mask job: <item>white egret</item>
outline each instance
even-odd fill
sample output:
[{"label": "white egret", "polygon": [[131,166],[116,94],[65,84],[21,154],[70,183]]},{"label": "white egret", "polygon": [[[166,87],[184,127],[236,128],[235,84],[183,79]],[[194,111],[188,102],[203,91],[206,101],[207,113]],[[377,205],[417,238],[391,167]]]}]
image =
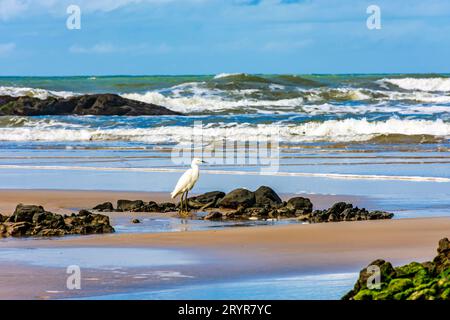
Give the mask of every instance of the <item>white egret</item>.
[{"label": "white egret", "polygon": [[191,168],[186,171],[180,178],[171,194],[172,199],[176,197],[181,194],[180,205],[180,212],[183,212],[184,208],[183,207],[183,202],[187,213],[188,211],[188,206],[187,202],[188,192],[192,189],[199,178],[199,165],[205,162],[198,158],[194,158],[191,164]]}]

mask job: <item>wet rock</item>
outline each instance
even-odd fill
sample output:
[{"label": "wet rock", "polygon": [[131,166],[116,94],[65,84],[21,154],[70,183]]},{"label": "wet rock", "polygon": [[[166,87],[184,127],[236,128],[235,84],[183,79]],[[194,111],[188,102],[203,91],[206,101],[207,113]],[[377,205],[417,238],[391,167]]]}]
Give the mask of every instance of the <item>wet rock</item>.
[{"label": "wet rock", "polygon": [[[438,254],[432,262],[428,261],[423,263],[414,262],[400,267],[393,268],[391,264],[380,259],[373,262],[366,268],[361,271],[358,279],[353,289],[342,298],[348,300],[450,300],[450,265],[449,260],[450,244],[448,239],[444,238],[439,241]],[[374,275],[373,266],[378,266],[380,269],[380,279],[379,288],[370,288],[368,285],[368,279]]]},{"label": "wet rock", "polygon": [[67,98],[59,98],[49,97],[46,99],[41,99],[25,96],[18,97],[0,96],[0,116],[12,115],[21,116],[61,115],[112,115],[129,116],[152,115],[181,115],[180,113],[173,111],[161,106],[127,99],[115,94],[93,94],[91,95],[80,95]]},{"label": "wet rock", "polygon": [[225,197],[225,193],[220,191],[211,191],[213,192],[208,192],[204,194],[188,198],[188,204],[190,208],[197,209],[201,209],[201,208],[205,209],[208,207],[216,207],[219,200]]},{"label": "wet rock", "polygon": [[214,211],[209,213],[203,218],[206,220],[215,220],[222,219],[223,215],[222,213],[217,211]]},{"label": "wet rock", "polygon": [[36,214],[42,214],[45,212],[42,206],[30,205],[26,205],[20,204],[18,205],[17,205],[15,210],[13,214],[9,217],[8,222],[32,222],[33,220],[33,216]]},{"label": "wet rock", "polygon": [[141,200],[118,200],[117,203],[117,211],[122,212],[142,212],[144,206],[144,202]]},{"label": "wet rock", "polygon": [[274,190],[269,187],[265,186],[261,186],[254,192],[255,196],[255,205],[258,207],[270,206],[274,206],[278,205],[282,203],[281,199]]},{"label": "wet rock", "polygon": [[296,214],[301,215],[311,213],[313,208],[313,205],[310,199],[302,197],[296,197],[289,199],[286,205],[286,209],[295,213]]},{"label": "wet rock", "polygon": [[109,221],[109,217],[99,214],[94,214],[85,210],[81,210],[78,215],[74,214],[68,216],[64,216],[46,211],[40,206],[19,204],[16,208],[15,212],[8,218],[0,224],[0,237],[44,236],[59,236],[73,234],[109,233],[114,231]]},{"label": "wet rock", "polygon": [[310,219],[314,222],[322,222],[351,221],[374,220],[386,219],[390,219],[394,216],[392,213],[381,211],[372,211],[370,212],[364,208],[353,207],[353,205],[349,203],[342,202],[338,202],[330,208],[326,210],[315,210],[312,214]]},{"label": "wet rock", "polygon": [[164,203],[160,203],[158,206],[158,212],[166,213],[167,212],[175,212],[177,209],[175,204],[174,203],[166,202]]},{"label": "wet rock", "polygon": [[102,212],[113,212],[114,210],[113,204],[110,202],[105,202],[103,203],[98,205],[93,208],[93,210],[99,211]]},{"label": "wet rock", "polygon": [[239,188],[234,190],[227,194],[217,203],[218,207],[227,208],[231,208],[235,209],[239,207],[239,206],[244,207],[252,207],[255,203],[255,194],[248,190],[243,188]]},{"label": "wet rock", "polygon": [[349,210],[353,209],[353,205],[349,203],[341,202],[337,202],[339,203],[335,203],[328,211],[330,214],[334,214],[339,215],[342,213],[347,209],[349,209]]},{"label": "wet rock", "polygon": [[134,224],[138,224],[142,222],[138,219],[133,219],[130,221]]}]

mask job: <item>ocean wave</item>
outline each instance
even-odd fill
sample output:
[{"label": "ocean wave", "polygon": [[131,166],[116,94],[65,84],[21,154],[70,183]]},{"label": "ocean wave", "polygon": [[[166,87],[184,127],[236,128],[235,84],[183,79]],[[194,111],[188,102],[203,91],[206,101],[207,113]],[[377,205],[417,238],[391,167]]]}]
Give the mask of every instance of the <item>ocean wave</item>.
[{"label": "ocean wave", "polygon": [[368,141],[379,135],[421,135],[443,137],[450,138],[450,123],[442,120],[413,120],[392,118],[385,121],[370,121],[363,119],[330,120],[322,122],[314,121],[296,124],[290,123],[253,124],[245,123],[225,123],[207,124],[200,128],[193,128],[189,126],[164,126],[145,128],[132,128],[128,127],[107,129],[103,128],[93,128],[86,126],[81,126],[62,128],[60,123],[45,126],[37,125],[26,127],[14,127],[0,128],[0,140],[6,141],[117,141],[138,142],[156,144],[190,143],[195,136],[202,139],[203,143],[211,143],[224,140],[241,141],[258,141],[270,134],[280,142],[292,143],[313,142],[339,142]]},{"label": "ocean wave", "polygon": [[15,97],[26,96],[33,97],[41,99],[45,99],[49,97],[56,97],[65,98],[70,97],[75,95],[75,93],[67,91],[55,91],[42,89],[38,88],[18,87],[4,86],[0,86],[0,95],[6,95]]},{"label": "ocean wave", "polygon": [[222,74],[218,74],[212,79],[220,81],[237,82],[244,82],[263,83],[271,83],[271,80],[267,79],[264,77],[257,75],[243,73],[239,73],[229,74],[224,73]]},{"label": "ocean wave", "polygon": [[[228,89],[210,88],[206,82],[187,82],[167,88],[139,93],[125,93],[120,96],[130,99],[163,106],[176,111],[189,114],[240,113],[299,113],[324,114],[329,113],[347,113],[362,114],[369,112],[398,112],[402,114],[425,112],[423,114],[449,112],[450,94],[420,91],[406,92],[345,87],[341,88],[322,87],[318,88],[295,88],[287,89],[284,85],[271,83],[265,88]],[[54,91],[37,88],[0,86],[0,95],[21,96],[30,96],[42,99],[50,97],[59,97],[66,98],[80,93],[65,91]]]},{"label": "ocean wave", "polygon": [[[219,96],[203,96],[179,97],[175,98],[166,96],[158,92],[151,91],[143,94],[134,93],[121,95],[124,97],[130,99],[164,106],[172,110],[185,113],[191,113],[208,111],[213,112],[227,111],[232,110],[241,109],[245,107],[251,109],[241,110],[242,112],[259,111],[258,107],[285,107],[292,108],[302,106],[304,101],[301,97],[292,99],[270,100],[247,99],[231,100],[225,99]],[[243,93],[249,95],[249,91]]]},{"label": "ocean wave", "polygon": [[231,77],[236,76],[243,75],[243,73],[220,73],[216,75],[215,74],[214,79],[219,79]]},{"label": "ocean wave", "polygon": [[446,92],[450,91],[450,78],[439,77],[435,78],[401,78],[385,79],[379,80],[379,83],[387,83],[392,84],[402,89],[409,90],[415,90],[433,92]]}]

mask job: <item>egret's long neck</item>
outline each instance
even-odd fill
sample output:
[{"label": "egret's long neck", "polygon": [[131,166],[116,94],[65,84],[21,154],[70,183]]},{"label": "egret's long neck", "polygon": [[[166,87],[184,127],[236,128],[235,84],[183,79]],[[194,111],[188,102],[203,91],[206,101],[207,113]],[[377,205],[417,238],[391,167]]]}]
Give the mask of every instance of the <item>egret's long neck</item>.
[{"label": "egret's long neck", "polygon": [[199,169],[198,165],[194,163],[193,164],[192,162],[191,167],[194,171],[198,171]]}]

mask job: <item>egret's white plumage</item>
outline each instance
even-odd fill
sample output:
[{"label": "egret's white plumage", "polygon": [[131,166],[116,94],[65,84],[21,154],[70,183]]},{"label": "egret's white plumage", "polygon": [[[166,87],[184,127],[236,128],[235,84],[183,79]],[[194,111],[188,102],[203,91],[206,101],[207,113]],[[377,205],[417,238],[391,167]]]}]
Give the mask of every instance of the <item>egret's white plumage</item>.
[{"label": "egret's white plumage", "polygon": [[183,194],[187,197],[187,193],[192,189],[199,178],[199,167],[198,165],[205,162],[198,158],[194,158],[191,164],[191,168],[186,171],[180,178],[171,194],[171,197],[174,198],[181,194],[181,204],[183,204]]}]

